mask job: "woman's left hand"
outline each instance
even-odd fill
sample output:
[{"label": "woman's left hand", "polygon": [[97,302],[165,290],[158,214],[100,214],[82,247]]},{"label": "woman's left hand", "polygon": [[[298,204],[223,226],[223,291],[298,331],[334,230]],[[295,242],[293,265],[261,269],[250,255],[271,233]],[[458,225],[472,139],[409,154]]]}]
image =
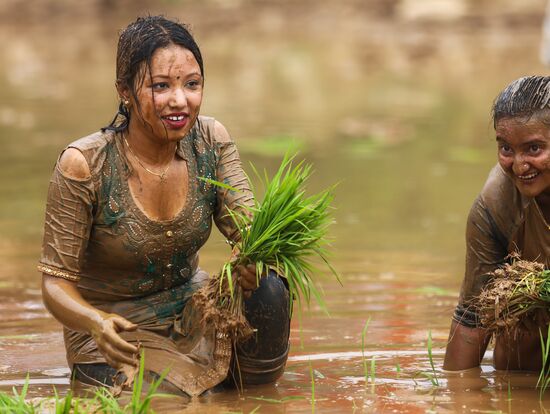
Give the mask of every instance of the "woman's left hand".
[{"label": "woman's left hand", "polygon": [[247,299],[249,298],[254,290],[258,288],[259,282],[256,275],[256,265],[252,263],[245,265],[240,264],[236,265],[235,264],[238,260],[239,256],[239,250],[237,246],[235,246],[232,251],[230,259],[230,262],[234,264],[233,269],[233,271],[237,277],[237,281],[243,290],[244,297]]},{"label": "woman's left hand", "polygon": [[249,264],[247,265],[239,265],[235,266],[234,270],[238,275],[238,282],[243,290],[244,297],[248,299],[251,295],[254,290],[258,287],[258,283],[256,273],[256,264]]}]

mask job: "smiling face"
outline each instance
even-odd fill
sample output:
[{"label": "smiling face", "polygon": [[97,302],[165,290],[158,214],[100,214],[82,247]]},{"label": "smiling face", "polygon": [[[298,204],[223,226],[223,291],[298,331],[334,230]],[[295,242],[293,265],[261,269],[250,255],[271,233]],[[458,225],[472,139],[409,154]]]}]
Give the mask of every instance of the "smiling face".
[{"label": "smiling face", "polygon": [[120,92],[122,96],[130,97],[130,110],[131,114],[130,129],[131,134],[139,134],[151,139],[169,141],[176,141],[182,138],[190,131],[198,116],[202,100],[203,88],[203,81],[200,68],[193,54],[189,50],[177,45],[172,44],[167,47],[157,49],[152,56],[150,70],[143,62],[144,77],[141,85],[136,85],[137,103],[127,89]]},{"label": "smiling face", "polygon": [[524,195],[530,197],[536,197],[542,195],[549,195],[550,191],[550,127],[542,122],[538,117],[534,116],[529,119],[521,118],[502,118],[496,122],[496,138],[498,146],[498,162],[504,170],[513,180],[519,191]]}]

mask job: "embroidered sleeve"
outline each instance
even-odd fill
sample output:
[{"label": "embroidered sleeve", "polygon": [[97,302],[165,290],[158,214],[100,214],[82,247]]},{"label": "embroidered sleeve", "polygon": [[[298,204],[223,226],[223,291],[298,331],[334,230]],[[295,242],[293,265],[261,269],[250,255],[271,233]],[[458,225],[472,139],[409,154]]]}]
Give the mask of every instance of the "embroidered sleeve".
[{"label": "embroidered sleeve", "polygon": [[84,254],[91,230],[94,190],[92,178],[81,181],[66,177],[56,165],[50,181],[47,200],[42,251],[38,270],[46,274],[74,281],[78,281]]},{"label": "embroidered sleeve", "polygon": [[248,180],[243,170],[238,152],[234,142],[226,142],[216,143],[218,149],[217,180],[222,182],[238,190],[234,191],[221,188],[217,189],[217,197],[216,210],[214,219],[217,226],[227,239],[231,242],[239,241],[240,235],[232,219],[228,214],[228,210],[244,212],[244,206],[250,207],[254,205],[253,195],[250,190]]}]

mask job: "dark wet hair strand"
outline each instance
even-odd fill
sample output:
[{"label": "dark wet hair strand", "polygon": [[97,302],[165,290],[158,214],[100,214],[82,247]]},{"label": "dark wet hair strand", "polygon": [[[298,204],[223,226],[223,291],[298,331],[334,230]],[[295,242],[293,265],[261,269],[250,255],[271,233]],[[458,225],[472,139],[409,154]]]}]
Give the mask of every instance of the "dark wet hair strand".
[{"label": "dark wet hair strand", "polygon": [[546,76],[529,76],[517,79],[508,85],[497,97],[494,102],[492,110],[493,123],[495,127],[497,122],[501,119],[505,118],[524,117],[530,117],[550,108],[550,77]]}]

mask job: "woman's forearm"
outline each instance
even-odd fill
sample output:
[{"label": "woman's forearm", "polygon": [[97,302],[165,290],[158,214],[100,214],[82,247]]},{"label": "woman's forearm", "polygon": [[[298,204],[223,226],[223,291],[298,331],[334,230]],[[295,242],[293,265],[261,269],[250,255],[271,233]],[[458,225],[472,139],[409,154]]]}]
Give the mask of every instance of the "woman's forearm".
[{"label": "woman's forearm", "polygon": [[111,367],[120,368],[125,364],[136,366],[138,348],[122,339],[119,333],[123,331],[133,331],[137,329],[137,325],[116,314],[108,314],[94,307],[85,300],[77,289],[76,283],[44,274],[42,288],[44,303],[53,316],[66,327],[77,331],[89,333],[95,341],[99,351]]},{"label": "woman's forearm", "polygon": [[443,368],[450,371],[455,371],[473,368],[479,366],[491,337],[481,328],[470,328],[459,324],[453,320],[451,328],[445,356]]},{"label": "woman's forearm", "polygon": [[77,331],[91,333],[99,327],[106,314],[89,304],[82,296],[78,290],[75,282],[70,281],[45,274],[43,274],[42,285],[42,291],[44,303],[51,314],[61,323],[68,328]]}]

